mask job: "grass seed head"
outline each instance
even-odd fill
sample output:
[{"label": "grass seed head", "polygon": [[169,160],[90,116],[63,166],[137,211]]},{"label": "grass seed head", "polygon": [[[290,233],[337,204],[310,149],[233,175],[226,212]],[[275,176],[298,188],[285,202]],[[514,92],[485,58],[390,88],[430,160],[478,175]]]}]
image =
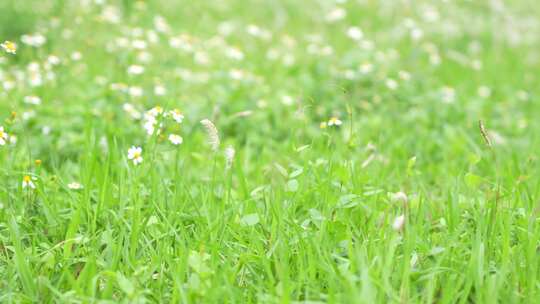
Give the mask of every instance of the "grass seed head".
[{"label": "grass seed head", "polygon": [[217,151],[219,149],[220,141],[220,140],[217,128],[215,126],[211,121],[207,119],[204,119],[199,122],[205,127],[208,139],[208,141],[213,151]]},{"label": "grass seed head", "polygon": [[479,128],[481,135],[483,138],[486,144],[489,148],[492,148],[492,144],[487,132],[484,125],[482,120],[479,120]]}]

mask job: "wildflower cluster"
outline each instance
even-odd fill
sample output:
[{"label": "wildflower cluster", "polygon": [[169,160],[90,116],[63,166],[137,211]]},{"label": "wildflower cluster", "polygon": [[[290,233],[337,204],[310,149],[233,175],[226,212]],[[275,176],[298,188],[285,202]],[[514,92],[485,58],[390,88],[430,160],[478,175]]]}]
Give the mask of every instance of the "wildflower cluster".
[{"label": "wildflower cluster", "polygon": [[[172,145],[177,146],[183,144],[183,137],[179,135],[181,124],[183,123],[184,117],[183,113],[179,109],[165,110],[160,106],[156,106],[145,112],[141,115],[131,104],[127,103],[122,107],[133,119],[142,119],[142,126],[145,132],[149,136],[160,136],[169,130],[167,138]],[[128,159],[132,160],[135,165],[141,164],[143,160],[142,153],[142,148],[137,146],[132,146],[128,151]]]}]

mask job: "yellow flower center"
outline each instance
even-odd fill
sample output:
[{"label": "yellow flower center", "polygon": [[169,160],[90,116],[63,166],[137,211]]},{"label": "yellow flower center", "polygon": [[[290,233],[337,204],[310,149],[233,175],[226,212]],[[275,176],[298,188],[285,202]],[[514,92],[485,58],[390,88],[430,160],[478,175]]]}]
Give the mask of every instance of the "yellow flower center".
[{"label": "yellow flower center", "polygon": [[23,178],[23,180],[25,183],[29,183],[31,181],[31,177],[27,175],[26,174]]},{"label": "yellow flower center", "polygon": [[2,46],[7,52],[11,53],[15,53],[16,51],[16,47],[15,43],[14,43],[10,41],[5,41],[2,45]]}]

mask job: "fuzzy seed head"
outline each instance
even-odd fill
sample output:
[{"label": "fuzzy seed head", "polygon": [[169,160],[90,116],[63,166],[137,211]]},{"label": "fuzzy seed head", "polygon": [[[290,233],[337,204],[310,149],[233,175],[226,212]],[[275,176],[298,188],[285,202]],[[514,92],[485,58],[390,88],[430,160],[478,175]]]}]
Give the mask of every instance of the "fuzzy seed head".
[{"label": "fuzzy seed head", "polygon": [[204,119],[199,122],[204,126],[204,127],[206,131],[208,139],[208,141],[213,151],[217,151],[219,149],[220,141],[218,131],[214,124],[209,120],[208,119]]}]

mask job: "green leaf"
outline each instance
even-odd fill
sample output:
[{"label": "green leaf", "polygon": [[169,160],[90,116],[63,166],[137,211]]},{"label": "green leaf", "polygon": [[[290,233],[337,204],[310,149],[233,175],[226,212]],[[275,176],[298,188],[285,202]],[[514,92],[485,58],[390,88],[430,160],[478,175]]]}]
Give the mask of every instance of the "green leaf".
[{"label": "green leaf", "polygon": [[19,278],[21,281],[24,292],[31,298],[35,299],[37,292],[36,284],[35,279],[34,281],[35,276],[32,271],[28,262],[28,256],[24,252],[21,241],[22,238],[19,232],[17,223],[14,218],[11,218],[9,225],[10,236],[14,246],[14,252],[15,250],[14,259],[15,259],[14,263],[18,272]]},{"label": "green leaf", "polygon": [[295,192],[298,191],[299,185],[298,181],[296,179],[292,179],[288,181],[287,186],[287,191],[291,192]]},{"label": "green leaf", "polygon": [[292,179],[302,174],[303,172],[303,168],[300,168],[292,172],[289,176],[290,179]]},{"label": "green leaf", "polygon": [[259,223],[259,215],[256,213],[252,213],[254,214],[249,214],[242,217],[240,221],[240,222],[242,226],[251,226],[255,225]]},{"label": "green leaf", "polygon": [[325,220],[325,217],[321,214],[319,210],[311,208],[309,211],[310,216],[313,221],[321,221]]},{"label": "green leaf", "polygon": [[474,188],[478,187],[481,183],[482,182],[482,178],[481,177],[469,172],[465,175],[465,182],[468,187]]},{"label": "green leaf", "polygon": [[206,253],[200,253],[196,251],[191,251],[189,256],[188,259],[188,264],[192,269],[192,270],[200,275],[205,275],[211,273],[211,269],[206,265],[206,261],[210,259],[210,255]]},{"label": "green leaf", "polygon": [[135,288],[132,282],[123,275],[121,273],[117,273],[116,276],[116,278],[119,288],[125,293],[129,296],[133,295],[135,291]]},{"label": "green leaf", "polygon": [[414,167],[416,163],[416,156],[412,156],[408,161],[407,166],[407,175],[409,175],[409,176],[413,174]]},{"label": "green leaf", "polygon": [[345,209],[348,208],[352,208],[358,205],[358,195],[354,194],[348,194],[340,197],[339,199],[336,207]]},{"label": "green leaf", "polygon": [[479,161],[480,163],[481,158],[482,157],[476,154],[472,153],[468,155],[468,160],[471,165],[476,165]]}]

